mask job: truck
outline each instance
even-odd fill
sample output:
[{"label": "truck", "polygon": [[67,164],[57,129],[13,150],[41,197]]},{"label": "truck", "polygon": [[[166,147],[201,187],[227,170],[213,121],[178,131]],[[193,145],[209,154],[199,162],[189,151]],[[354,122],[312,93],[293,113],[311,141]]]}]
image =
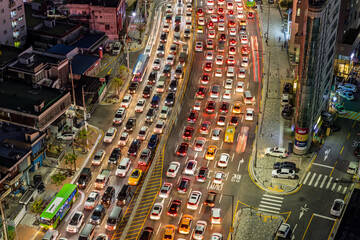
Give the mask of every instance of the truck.
[{"label": "truck", "polygon": [[107,169],[103,169],[99,175],[97,177],[95,181],[95,188],[98,189],[103,189],[107,183],[108,183],[111,171],[112,170]]},{"label": "truck", "polygon": [[223,41],[219,41],[218,50],[218,52],[224,52],[225,44],[225,42]]},{"label": "truck", "polygon": [[187,60],[187,56],[186,52],[181,52],[179,57],[179,61],[181,65],[184,65],[185,64]]}]

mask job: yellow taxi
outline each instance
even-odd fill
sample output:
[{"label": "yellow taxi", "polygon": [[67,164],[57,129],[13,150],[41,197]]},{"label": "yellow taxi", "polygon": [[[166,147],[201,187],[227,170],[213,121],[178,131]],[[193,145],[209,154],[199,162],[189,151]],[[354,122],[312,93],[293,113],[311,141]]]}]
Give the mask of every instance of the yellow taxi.
[{"label": "yellow taxi", "polygon": [[217,147],[213,145],[210,145],[206,153],[205,158],[205,159],[210,160],[214,160],[217,150]]},{"label": "yellow taxi", "polygon": [[178,231],[181,234],[188,234],[190,233],[190,229],[192,224],[193,217],[190,215],[183,215],[183,217],[182,217]]},{"label": "yellow taxi", "polygon": [[162,239],[165,240],[174,240],[175,232],[175,226],[173,225],[166,225],[164,229],[164,234]]},{"label": "yellow taxi", "polygon": [[234,114],[240,114],[241,112],[241,102],[239,101],[235,101],[234,104],[232,111]]},{"label": "yellow taxi", "polygon": [[142,176],[142,170],[138,169],[134,169],[131,174],[128,180],[128,184],[131,185],[137,185],[139,183]]}]

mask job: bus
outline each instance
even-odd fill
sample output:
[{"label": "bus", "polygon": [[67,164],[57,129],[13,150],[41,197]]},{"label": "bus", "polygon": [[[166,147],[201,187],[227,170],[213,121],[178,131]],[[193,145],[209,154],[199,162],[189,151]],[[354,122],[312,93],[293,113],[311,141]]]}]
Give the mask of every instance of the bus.
[{"label": "bus", "polygon": [[255,0],[246,0],[246,5],[247,7],[251,7],[251,8],[255,6]]},{"label": "bus", "polygon": [[78,197],[79,194],[77,185],[73,184],[65,184],[45,209],[40,216],[40,227],[47,229],[54,229],[58,226],[60,222],[64,217]]},{"label": "bus", "polygon": [[132,70],[133,77],[132,81],[135,82],[141,82],[143,77],[145,74],[147,69],[147,65],[149,60],[149,56],[146,54],[140,54],[134,67],[133,72]]},{"label": "bus", "polygon": [[233,126],[228,126],[226,129],[224,140],[225,143],[233,143],[234,141],[235,131],[235,127]]}]

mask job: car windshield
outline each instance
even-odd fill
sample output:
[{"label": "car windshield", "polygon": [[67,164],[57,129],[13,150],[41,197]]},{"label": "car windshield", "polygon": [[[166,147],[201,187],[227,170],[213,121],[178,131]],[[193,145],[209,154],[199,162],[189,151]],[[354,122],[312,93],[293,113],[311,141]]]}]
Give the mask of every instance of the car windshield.
[{"label": "car windshield", "polygon": [[77,225],[78,223],[79,217],[80,219],[80,214],[76,213],[73,217],[70,222],[70,225]]},{"label": "car windshield", "polygon": [[95,200],[96,199],[92,197],[88,197],[87,200],[87,202],[94,202]]},{"label": "car windshield", "polygon": [[101,216],[101,211],[100,210],[96,210],[93,212],[93,216]]},{"label": "car windshield", "polygon": [[114,133],[108,132],[107,132],[106,136],[112,136],[113,134]]}]

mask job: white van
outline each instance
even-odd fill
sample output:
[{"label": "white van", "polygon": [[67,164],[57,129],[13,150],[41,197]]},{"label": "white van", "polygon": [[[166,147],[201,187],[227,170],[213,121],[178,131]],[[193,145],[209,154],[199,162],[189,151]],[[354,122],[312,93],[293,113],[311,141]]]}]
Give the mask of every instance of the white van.
[{"label": "white van", "polygon": [[131,162],[130,158],[124,157],[121,161],[116,170],[116,176],[121,177],[125,177],[127,172],[128,172],[129,168],[130,168]]},{"label": "white van", "polygon": [[253,104],[255,101],[255,97],[253,97],[250,91],[245,91],[244,94],[244,103],[247,104]]}]

